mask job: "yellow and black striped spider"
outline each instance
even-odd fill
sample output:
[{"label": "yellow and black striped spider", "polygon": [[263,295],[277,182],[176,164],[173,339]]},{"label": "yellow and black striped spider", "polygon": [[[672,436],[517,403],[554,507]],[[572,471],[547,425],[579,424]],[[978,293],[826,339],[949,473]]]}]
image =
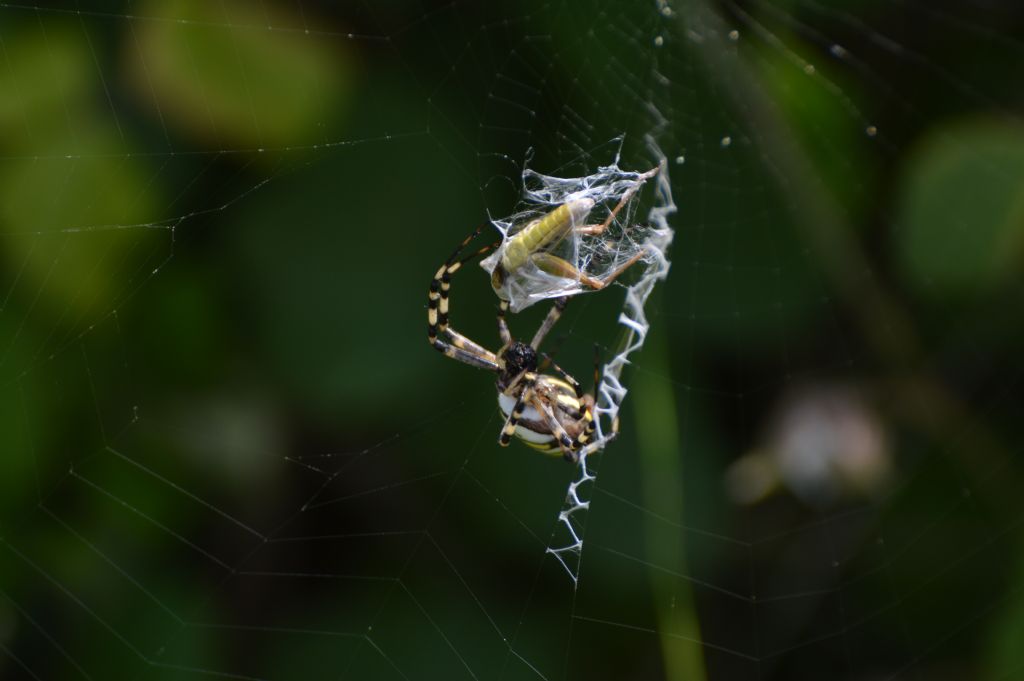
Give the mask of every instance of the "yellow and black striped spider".
[{"label": "yellow and black striped spider", "polygon": [[[497,354],[490,351],[449,327],[449,297],[451,276],[468,261],[493,249],[498,244],[492,244],[460,259],[465,248],[480,233],[478,229],[463,241],[436,273],[430,285],[428,315],[428,343],[447,356],[473,366],[497,372],[498,404],[505,421],[499,440],[500,446],[507,446],[513,435],[539,451],[549,454],[561,453],[569,461],[577,462],[580,450],[591,439],[595,429],[594,397],[583,392],[578,382],[548,357],[543,358],[561,377],[540,373],[538,362],[539,345],[561,316],[567,297],[558,298],[529,344],[513,339],[505,318],[510,302],[499,293],[498,329],[502,345]],[[607,227],[625,202],[621,202],[602,225],[580,225],[594,202],[581,203],[568,202],[523,228],[506,242],[506,251],[521,254],[514,260],[504,259],[492,282],[497,291],[514,269],[532,259],[554,269],[556,264],[560,276],[573,277],[594,290],[603,288],[639,259],[642,252],[603,280],[594,280],[582,274],[567,262],[550,255],[547,250],[573,230],[586,230],[585,234],[598,234]]]}]

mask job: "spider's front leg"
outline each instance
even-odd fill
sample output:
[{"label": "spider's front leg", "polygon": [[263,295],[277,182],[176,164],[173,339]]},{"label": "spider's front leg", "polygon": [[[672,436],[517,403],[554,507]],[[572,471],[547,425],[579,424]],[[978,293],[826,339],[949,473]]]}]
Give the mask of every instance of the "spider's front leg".
[{"label": "spider's front leg", "polygon": [[560,318],[567,304],[568,300],[568,296],[563,296],[554,300],[554,303],[541,325],[538,329],[530,343],[530,345],[534,350],[538,349],[543,340]]},{"label": "spider's front leg", "polygon": [[449,326],[449,297],[451,276],[467,261],[485,253],[493,248],[494,244],[488,245],[464,258],[459,258],[463,250],[480,232],[479,227],[464,240],[435,274],[431,282],[428,298],[428,341],[433,347],[447,356],[470,365],[485,369],[498,371],[499,365],[496,355],[458,332]]}]

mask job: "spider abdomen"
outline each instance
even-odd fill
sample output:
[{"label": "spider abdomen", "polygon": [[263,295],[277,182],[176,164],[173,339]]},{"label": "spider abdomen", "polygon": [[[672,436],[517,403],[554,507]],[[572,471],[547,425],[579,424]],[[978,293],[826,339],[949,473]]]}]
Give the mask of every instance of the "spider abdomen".
[{"label": "spider abdomen", "polygon": [[[577,398],[574,388],[563,380],[547,375],[539,375],[532,389],[536,401],[548,407],[557,422],[565,431],[569,438],[574,439],[587,428],[591,416],[592,399],[585,395],[583,402]],[[548,454],[559,455],[563,453],[547,417],[533,404],[533,400],[528,400],[516,425],[514,436],[533,448]],[[518,400],[519,395],[499,392],[498,397],[499,408],[503,418],[507,418],[513,411]]]}]

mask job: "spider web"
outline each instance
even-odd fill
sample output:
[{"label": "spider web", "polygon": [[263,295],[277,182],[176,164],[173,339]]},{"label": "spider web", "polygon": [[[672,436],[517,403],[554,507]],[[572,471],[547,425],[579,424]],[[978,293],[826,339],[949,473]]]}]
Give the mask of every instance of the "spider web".
[{"label": "spider web", "polygon": [[[483,679],[653,678],[722,679],[1015,678],[1024,666],[1019,470],[1020,206],[1024,153],[1013,67],[1022,59],[1021,12],[1009,3],[638,2],[408,3],[80,2],[42,5],[0,2],[0,638],[2,678]],[[493,377],[442,358],[422,341],[427,283],[446,254],[480,223],[516,212],[528,168],[553,177],[588,177],[613,160],[640,173],[662,159],[664,170],[638,198],[634,213],[676,233],[646,276],[573,299],[545,347],[576,377],[589,376],[595,343],[602,358],[600,442],[617,415],[622,431],[577,469],[514,445],[500,450]],[[494,293],[476,267],[463,269],[452,280],[452,323],[471,338],[495,350]],[[546,312],[540,304],[510,317],[513,334],[529,337]]]}]

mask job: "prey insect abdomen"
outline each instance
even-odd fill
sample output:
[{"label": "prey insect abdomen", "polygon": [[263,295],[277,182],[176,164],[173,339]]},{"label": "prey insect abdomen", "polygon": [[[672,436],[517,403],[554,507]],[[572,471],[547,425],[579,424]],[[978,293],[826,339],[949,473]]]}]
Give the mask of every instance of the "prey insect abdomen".
[{"label": "prey insect abdomen", "polygon": [[519,233],[512,237],[505,250],[502,263],[507,272],[512,272],[524,265],[532,254],[560,241],[575,227],[582,224],[594,205],[593,200],[584,198],[568,201],[525,227]]}]

